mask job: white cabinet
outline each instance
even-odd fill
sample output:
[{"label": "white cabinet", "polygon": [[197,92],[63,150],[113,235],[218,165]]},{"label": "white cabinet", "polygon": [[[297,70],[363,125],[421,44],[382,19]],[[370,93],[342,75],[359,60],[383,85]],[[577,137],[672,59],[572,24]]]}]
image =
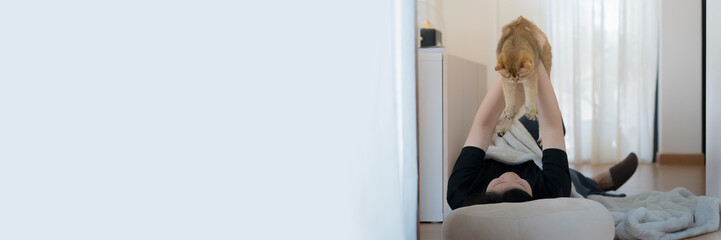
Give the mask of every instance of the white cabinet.
[{"label": "white cabinet", "polygon": [[442,106],[443,64],[443,54],[440,48],[434,48],[432,52],[420,48],[418,56],[418,107],[419,167],[419,216],[421,222],[439,222],[443,220],[443,175],[442,168],[443,164],[442,119]]},{"label": "white cabinet", "polygon": [[419,216],[421,222],[441,222],[450,209],[445,201],[447,180],[452,169],[448,161],[454,162],[460,152],[473,120],[476,111],[486,91],[486,66],[445,53],[442,48],[421,48],[418,54],[418,90],[419,184]]}]

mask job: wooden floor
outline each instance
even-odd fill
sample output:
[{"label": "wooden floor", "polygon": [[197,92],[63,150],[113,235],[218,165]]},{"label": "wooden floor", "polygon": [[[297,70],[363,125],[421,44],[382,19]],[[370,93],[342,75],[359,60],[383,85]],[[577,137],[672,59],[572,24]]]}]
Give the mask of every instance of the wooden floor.
[{"label": "wooden floor", "polygon": [[[703,165],[682,165],[666,164],[662,165],[646,163],[642,163],[629,181],[616,191],[632,195],[651,190],[664,191],[669,191],[677,187],[683,187],[697,195],[705,195],[705,169]],[[441,223],[420,223],[420,240],[442,240]],[[571,168],[575,169],[587,176],[592,176],[608,169],[612,165],[571,164]],[[698,240],[715,239],[721,239],[721,231],[695,237],[690,239]]]}]

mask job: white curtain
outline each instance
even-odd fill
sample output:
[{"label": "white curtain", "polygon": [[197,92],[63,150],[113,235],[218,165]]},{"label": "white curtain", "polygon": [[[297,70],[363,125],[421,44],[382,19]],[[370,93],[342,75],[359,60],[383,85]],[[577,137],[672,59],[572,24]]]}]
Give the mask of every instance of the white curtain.
[{"label": "white curtain", "polygon": [[566,144],[570,161],[589,161],[594,163],[615,162],[632,152],[637,153],[641,161],[651,161],[653,154],[653,141],[655,94],[657,74],[658,42],[658,9],[656,0],[635,0],[631,1],[611,0],[547,0],[548,37],[553,49],[553,62],[551,77],[559,102],[566,128]]}]

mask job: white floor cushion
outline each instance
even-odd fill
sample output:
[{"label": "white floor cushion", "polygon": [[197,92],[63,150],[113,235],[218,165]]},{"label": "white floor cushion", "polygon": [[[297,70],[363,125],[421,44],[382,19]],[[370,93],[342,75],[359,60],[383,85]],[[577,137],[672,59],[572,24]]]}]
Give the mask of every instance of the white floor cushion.
[{"label": "white floor cushion", "polygon": [[480,240],[487,239],[521,240],[540,239],[567,239],[610,240],[614,238],[614,223],[609,211],[599,203],[591,200],[580,198],[558,198],[554,199],[544,199],[521,203],[503,203],[471,206],[455,209],[444,220],[443,227],[443,236],[445,240],[474,239]]}]

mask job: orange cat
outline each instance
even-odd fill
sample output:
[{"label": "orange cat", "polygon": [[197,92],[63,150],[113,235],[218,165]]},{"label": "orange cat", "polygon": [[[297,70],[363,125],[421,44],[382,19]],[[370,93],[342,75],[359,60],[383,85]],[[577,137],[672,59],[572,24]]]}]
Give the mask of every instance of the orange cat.
[{"label": "orange cat", "polygon": [[[525,103],[525,116],[532,120],[536,119],[538,112],[536,102],[538,77],[537,69],[539,60],[542,60],[548,74],[550,75],[551,63],[551,48],[544,33],[535,25],[535,24],[521,16],[509,24],[503,27],[501,37],[497,47],[497,64],[495,68],[503,78],[503,90],[506,106],[496,127],[496,131],[500,137],[507,132],[521,105]],[[536,37],[539,33],[546,41],[545,45],[541,48]]]}]

